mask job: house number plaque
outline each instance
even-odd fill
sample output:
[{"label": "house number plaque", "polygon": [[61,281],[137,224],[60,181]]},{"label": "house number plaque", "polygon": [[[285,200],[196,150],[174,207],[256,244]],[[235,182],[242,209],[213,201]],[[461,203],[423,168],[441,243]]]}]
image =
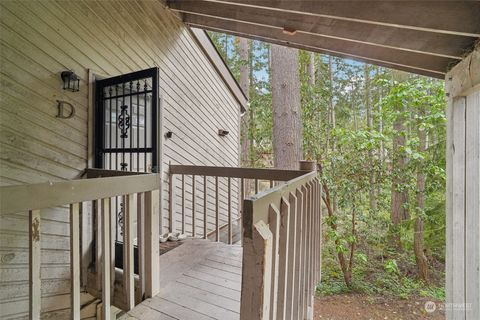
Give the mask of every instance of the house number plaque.
[{"label": "house number plaque", "polygon": [[56,116],[58,118],[65,119],[69,119],[74,117],[75,115],[75,108],[71,103],[64,101],[60,100],[57,100],[58,106],[57,104],[58,110],[58,112]]}]

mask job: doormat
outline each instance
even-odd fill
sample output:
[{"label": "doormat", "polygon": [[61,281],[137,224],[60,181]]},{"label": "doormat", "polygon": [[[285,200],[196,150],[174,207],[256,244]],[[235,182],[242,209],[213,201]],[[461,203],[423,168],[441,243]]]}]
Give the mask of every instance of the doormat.
[{"label": "doormat", "polygon": [[164,254],[173,249],[183,244],[183,241],[166,241],[168,242],[160,243],[160,255]]}]

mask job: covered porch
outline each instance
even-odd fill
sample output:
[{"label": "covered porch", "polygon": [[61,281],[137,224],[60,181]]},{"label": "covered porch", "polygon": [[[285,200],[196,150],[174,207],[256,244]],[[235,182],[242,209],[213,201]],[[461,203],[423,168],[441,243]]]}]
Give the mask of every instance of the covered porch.
[{"label": "covered porch", "polygon": [[[70,319],[108,319],[120,317],[124,319],[200,319],[307,318],[312,318],[315,284],[320,280],[321,226],[321,189],[314,161],[300,162],[299,170],[287,170],[171,165],[169,170],[171,231],[179,230],[190,237],[160,256],[159,228],[160,218],[159,197],[160,179],[158,174],[142,174],[119,171],[87,169],[83,179],[62,182],[4,187],[0,188],[0,209],[3,215],[29,211],[29,305],[30,319],[39,319],[45,299],[40,295],[44,282],[41,264],[43,242],[39,241],[43,232],[40,217],[52,207],[69,207],[70,239]],[[114,205],[118,200],[123,208],[121,230],[123,244],[119,253],[114,223],[117,216]],[[83,215],[94,214],[94,225],[84,224]],[[86,252],[89,233],[93,237],[90,257]],[[187,191],[186,179],[192,181]]]},{"label": "covered porch", "polygon": [[[38,319],[52,304],[62,303],[68,311],[55,316],[72,319],[110,319],[119,315],[123,319],[312,319],[314,287],[320,279],[320,269],[322,189],[314,167],[300,167],[298,171],[202,166],[168,165],[168,192],[162,192],[162,173],[136,174],[115,171],[87,169],[85,179],[0,187],[0,211],[2,215],[28,211],[28,254],[17,258],[28,263],[28,307],[30,319]],[[398,1],[382,2],[374,11],[362,1],[326,2],[322,6],[313,1],[200,0],[196,1],[163,1],[186,25],[354,59],[446,80],[448,106],[447,221],[447,302],[462,307],[448,310],[448,319],[478,319],[480,315],[480,199],[480,50],[474,46],[480,35],[480,7],[477,2],[453,2],[431,1],[422,3]],[[68,268],[61,269],[63,274],[69,274],[68,298],[60,301],[54,297],[42,298],[42,287],[46,277],[42,268],[42,247],[48,240],[42,238],[41,213],[51,207],[61,207],[68,216]],[[163,221],[160,214],[167,207],[169,231],[187,233],[191,239],[174,249],[160,256],[159,238]],[[112,203],[120,198],[124,209],[122,232],[122,268],[116,267],[112,222]],[[82,218],[87,212],[94,215],[95,225],[87,224]],[[83,243],[96,243],[84,252]],[[91,297],[95,297],[99,303],[90,306]],[[89,240],[83,234],[89,229]]]}]

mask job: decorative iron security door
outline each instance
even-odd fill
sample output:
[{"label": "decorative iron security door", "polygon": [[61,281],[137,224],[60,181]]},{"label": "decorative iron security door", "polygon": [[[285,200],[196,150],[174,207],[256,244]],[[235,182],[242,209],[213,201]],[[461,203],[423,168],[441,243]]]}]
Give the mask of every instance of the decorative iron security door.
[{"label": "decorative iron security door", "polygon": [[[158,68],[153,68],[97,81],[95,86],[96,94],[95,139],[95,167],[104,169],[141,172],[158,172],[157,161],[158,150],[157,143],[158,93]],[[125,198],[120,196],[112,199],[111,214],[115,216],[115,267],[123,268],[123,220],[125,204]],[[135,264],[135,273],[138,269],[138,249],[135,244],[134,248]]]},{"label": "decorative iron security door", "polygon": [[96,130],[95,146],[96,152],[95,167],[113,170],[145,172],[158,172],[157,161],[157,126],[158,104],[158,68],[154,68],[96,81],[96,119],[95,124]]}]

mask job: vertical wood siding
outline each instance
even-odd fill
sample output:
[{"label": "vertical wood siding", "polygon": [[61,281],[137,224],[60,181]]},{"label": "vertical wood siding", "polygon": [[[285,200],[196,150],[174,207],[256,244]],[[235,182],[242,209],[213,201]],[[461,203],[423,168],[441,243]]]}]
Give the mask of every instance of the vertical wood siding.
[{"label": "vertical wood siding", "polygon": [[[89,70],[103,77],[114,76],[156,66],[160,68],[160,94],[163,111],[163,132],[173,131],[173,139],[163,140],[163,232],[168,224],[168,163],[203,165],[238,166],[239,132],[238,120],[240,107],[216,71],[183,24],[170,12],[164,9],[159,1],[59,1],[46,2],[28,1],[0,1],[0,185],[6,185],[52,181],[77,178],[87,166],[89,85],[88,80]],[[42,214],[42,310],[44,317],[68,318],[69,297],[69,229],[67,208],[54,208]],[[0,217],[0,319],[24,318],[28,309],[28,287],[27,212]],[[61,90],[60,72],[73,69],[81,78],[81,91],[73,93]],[[57,100],[64,100],[76,106],[76,116],[72,119],[57,119]],[[230,131],[229,135],[223,138],[216,135],[219,128]],[[187,179],[186,189],[191,191],[191,179]],[[197,180],[197,190],[203,189],[203,184]],[[198,211],[203,210],[198,200]]]}]

